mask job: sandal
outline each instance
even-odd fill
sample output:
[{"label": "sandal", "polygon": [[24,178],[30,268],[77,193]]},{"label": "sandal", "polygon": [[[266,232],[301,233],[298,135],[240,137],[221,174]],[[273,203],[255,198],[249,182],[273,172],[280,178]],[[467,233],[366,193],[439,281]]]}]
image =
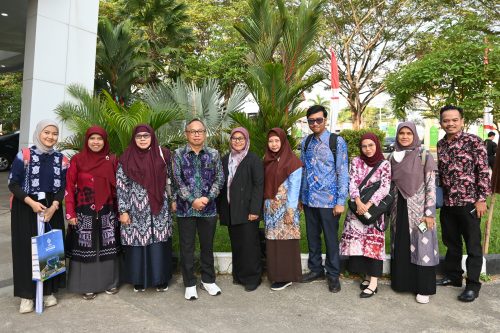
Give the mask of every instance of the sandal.
[{"label": "sandal", "polygon": [[[379,288],[375,288],[375,290],[369,289],[371,288],[366,287],[360,294],[360,298],[367,298],[371,297],[377,293],[378,289]],[[365,291],[367,291],[368,289],[369,293]]]},{"label": "sandal", "polygon": [[97,294],[95,293],[87,293],[83,294],[83,299],[88,300],[92,300],[96,298]]},{"label": "sandal", "polygon": [[[360,289],[362,290],[366,289],[369,285],[369,282],[371,281],[364,279],[360,284]],[[366,282],[367,284],[364,283]]]}]

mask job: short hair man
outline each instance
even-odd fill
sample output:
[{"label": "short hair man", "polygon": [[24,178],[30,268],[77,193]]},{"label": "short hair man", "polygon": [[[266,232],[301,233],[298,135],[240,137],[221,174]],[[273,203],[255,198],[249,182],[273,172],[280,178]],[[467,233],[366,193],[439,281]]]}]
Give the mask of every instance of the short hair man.
[{"label": "short hair man", "polygon": [[491,169],[493,169],[495,161],[496,152],[497,148],[497,143],[494,142],[495,134],[495,132],[491,131],[488,133],[488,137],[485,141],[488,160],[488,164]]},{"label": "short hair man", "polygon": [[196,287],[197,280],[194,274],[194,261],[195,237],[197,231],[200,243],[201,275],[201,282],[200,287],[213,296],[221,294],[221,290],[215,282],[215,273],[213,251],[213,242],[216,226],[217,216],[215,200],[224,182],[223,170],[219,154],[216,150],[205,145],[206,133],[206,128],[203,122],[197,119],[193,119],[186,125],[185,132],[188,144],[175,150],[173,166],[176,189],[176,205],[180,243],[180,253],[181,267],[185,289],[185,299],[194,300],[198,298]]},{"label": "short hair man", "polygon": [[[337,136],[335,159],[329,146],[331,133],[326,129],[327,112],[323,106],[315,105],[307,109],[307,120],[313,135],[308,144],[307,150],[305,146],[306,138],[302,141],[301,158],[304,165],[303,170],[301,193],[301,200],[304,206],[309,254],[308,265],[310,272],[302,276],[303,282],[309,282],[324,277],[326,272],[328,285],[330,292],[338,292],[341,288],[339,279],[340,271],[340,263],[338,237],[338,231],[339,219],[343,211],[348,192],[348,162],[347,145],[343,137]],[[321,235],[322,231],[326,245],[326,255],[325,268],[322,264],[321,249]]]},{"label": "short hair man", "polygon": [[483,259],[481,241],[480,218],[487,212],[486,199],[491,192],[487,161],[486,150],[481,139],[474,135],[463,132],[464,121],[462,108],[451,105],[447,105],[440,110],[440,123],[446,134],[437,144],[439,174],[444,193],[444,205],[441,210],[440,215],[443,242],[447,249],[444,265],[444,278],[437,281],[438,285],[450,285],[462,287],[463,271],[461,267],[462,251],[462,238],[464,239],[468,256],[466,262],[467,276],[465,290],[457,297],[462,302],[472,302],[478,297],[481,284],[479,280]]}]

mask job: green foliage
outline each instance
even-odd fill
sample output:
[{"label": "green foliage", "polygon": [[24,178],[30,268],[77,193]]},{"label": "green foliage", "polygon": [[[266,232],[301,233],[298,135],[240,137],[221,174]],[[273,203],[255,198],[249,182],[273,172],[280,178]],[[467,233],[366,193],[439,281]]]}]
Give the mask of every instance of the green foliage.
[{"label": "green foliage", "polygon": [[[414,109],[417,103],[425,104],[425,117],[439,117],[439,108],[446,104],[455,104],[464,108],[464,119],[467,127],[482,117],[485,106],[489,106],[495,110],[500,106],[500,87],[499,83],[500,73],[500,49],[498,35],[488,30],[488,23],[475,15],[467,15],[458,21],[452,20],[445,23],[441,33],[437,36],[431,36],[423,42],[426,49],[419,59],[387,77],[386,82],[396,112],[404,114],[408,111]],[[489,65],[484,64],[485,48],[489,48]]]},{"label": "green foliage", "polygon": [[[252,140],[251,150],[263,157],[267,145],[266,134],[271,128],[280,127],[288,132],[297,120],[304,116],[304,111],[297,106],[303,101],[303,92],[309,89],[323,78],[321,74],[314,72],[313,66],[319,62],[319,56],[313,49],[314,38],[317,36],[323,0],[304,0],[296,7],[286,8],[284,0],[249,0],[250,14],[240,23],[236,23],[235,27],[245,41],[251,52],[248,58],[248,74],[244,80],[259,107],[259,111],[256,117],[249,118],[240,113],[230,115],[236,123],[248,129]],[[293,137],[289,137],[292,148],[296,148],[298,141]]]},{"label": "green foliage", "polygon": [[19,129],[20,124],[21,104],[22,77],[22,73],[19,72],[15,73],[6,73],[0,74],[0,124],[2,124],[2,131],[5,133]]},{"label": "green foliage", "polygon": [[366,129],[354,130],[342,130],[339,135],[343,137],[346,141],[348,146],[348,150],[349,158],[352,158],[360,155],[360,151],[359,148],[361,137],[365,134],[369,132],[374,133],[379,139],[382,147],[384,140],[385,136],[385,132],[378,129],[372,128],[364,128]]}]

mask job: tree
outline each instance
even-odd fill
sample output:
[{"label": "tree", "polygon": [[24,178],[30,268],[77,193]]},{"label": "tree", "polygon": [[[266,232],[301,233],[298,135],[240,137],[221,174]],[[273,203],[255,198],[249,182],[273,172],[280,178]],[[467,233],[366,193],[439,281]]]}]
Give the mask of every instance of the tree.
[{"label": "tree", "polygon": [[[252,138],[251,149],[256,152],[259,156],[263,156],[267,143],[266,134],[272,127],[279,127],[287,131],[304,115],[304,111],[299,108],[299,103],[303,101],[303,93],[323,78],[322,74],[314,72],[313,68],[321,58],[313,49],[313,43],[318,32],[323,0],[302,0],[298,6],[291,6],[287,8],[284,0],[249,0],[250,14],[234,26],[244,39],[251,52],[248,58],[248,74],[245,81],[252,95],[259,107],[259,111],[256,117],[249,118],[240,112],[230,116],[239,124],[248,129]],[[292,147],[296,147],[298,141],[290,135],[289,139]]]},{"label": "tree", "polygon": [[18,130],[20,125],[21,105],[22,75],[21,71],[14,73],[6,73],[0,74],[0,124],[2,124],[2,132],[6,132]]},{"label": "tree", "polygon": [[[392,103],[397,112],[403,114],[410,110],[414,110],[418,102],[425,107],[423,116],[439,118],[439,108],[446,104],[455,104],[464,108],[464,119],[467,127],[482,117],[485,106],[489,106],[495,110],[500,106],[500,88],[498,83],[500,78],[500,47],[498,35],[489,29],[489,24],[475,14],[470,13],[458,21],[454,20],[444,21],[444,26],[439,36],[433,36],[425,43],[426,53],[414,62],[403,67],[398,71],[388,76],[386,81],[389,93],[393,99]],[[488,64],[485,63],[485,49],[488,55]]]},{"label": "tree", "polygon": [[[362,115],[369,103],[378,95],[386,90],[384,77],[392,67],[409,62],[415,58],[413,49],[420,32],[432,29],[432,20],[441,13],[443,6],[439,1],[431,0],[414,1],[400,0],[387,1],[351,0],[331,0],[326,7],[321,38],[318,43],[325,55],[329,55],[329,48],[333,46],[338,60],[341,89],[349,104],[353,125],[356,130],[360,127]],[[329,62],[323,62],[322,67],[324,72],[329,74]]]},{"label": "tree", "polygon": [[154,65],[145,55],[140,53],[140,49],[143,43],[139,41],[132,40],[130,25],[128,21],[122,22],[115,26],[106,18],[102,18],[98,25],[98,41],[96,53],[96,70],[95,89],[98,91],[103,89],[109,92],[115,100],[123,104],[127,104],[138,84],[143,83],[143,74],[147,67]]}]

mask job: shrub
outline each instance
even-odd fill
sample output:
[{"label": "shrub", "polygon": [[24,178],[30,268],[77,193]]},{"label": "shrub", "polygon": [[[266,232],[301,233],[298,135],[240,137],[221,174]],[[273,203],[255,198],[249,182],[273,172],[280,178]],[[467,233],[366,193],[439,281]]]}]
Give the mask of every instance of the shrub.
[{"label": "shrub", "polygon": [[379,138],[381,145],[382,150],[383,148],[383,144],[385,136],[385,132],[378,129],[366,128],[367,129],[353,130],[345,129],[340,132],[340,136],[346,140],[348,146],[348,150],[349,158],[351,159],[354,157],[359,156],[360,152],[359,148],[359,144],[361,137],[365,134],[370,132],[375,134]]}]

